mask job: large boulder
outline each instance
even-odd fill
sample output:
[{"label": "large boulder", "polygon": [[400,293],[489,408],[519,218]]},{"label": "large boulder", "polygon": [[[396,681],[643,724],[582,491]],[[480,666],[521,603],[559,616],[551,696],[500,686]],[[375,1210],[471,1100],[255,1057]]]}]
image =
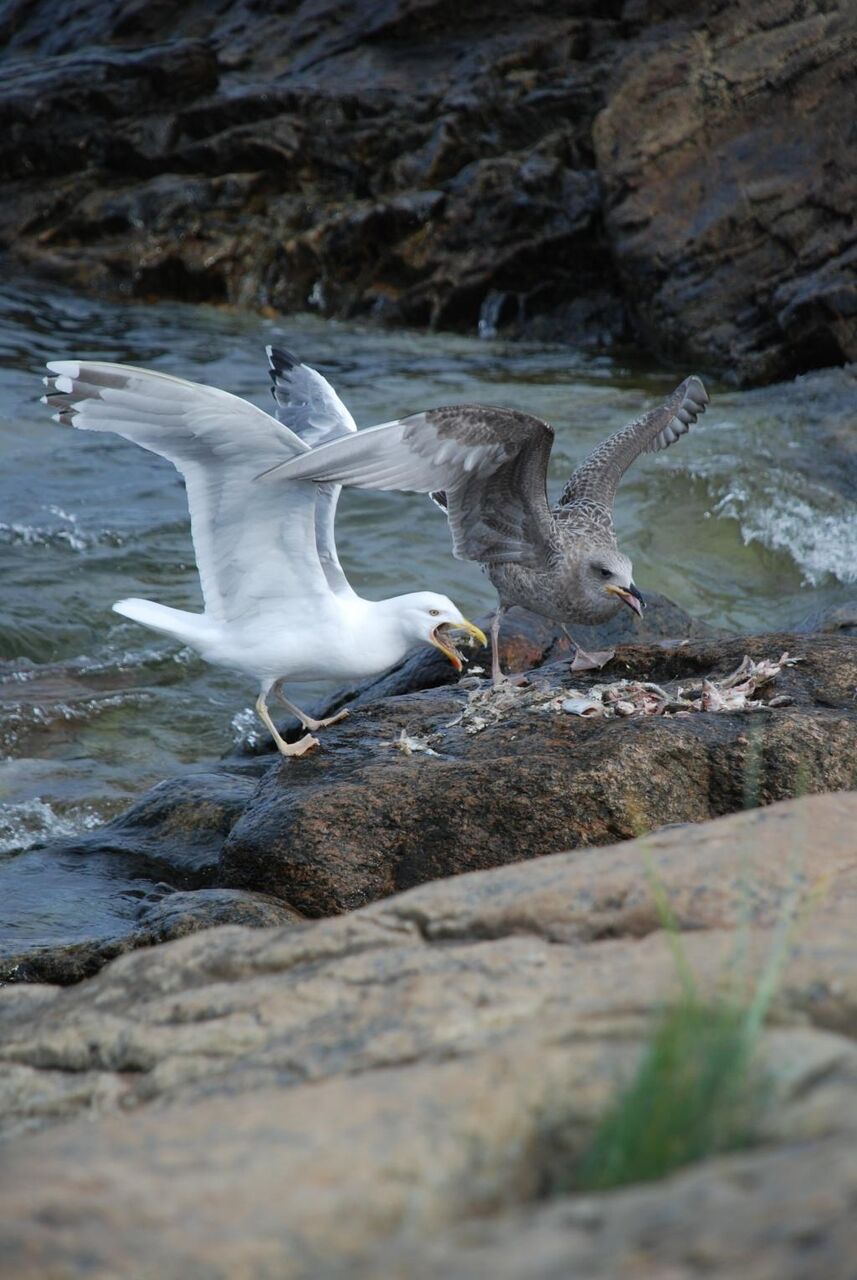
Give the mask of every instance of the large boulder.
[{"label": "large boulder", "polygon": [[857,254],[850,219],[857,197],[853,139],[846,125],[856,88],[857,12],[852,4],[796,8],[787,0],[716,5],[703,21],[652,28],[621,58],[594,132],[598,168],[604,186],[606,223],[617,264],[634,302],[638,329],[650,347],[678,361],[717,365],[740,383],[770,382],[807,369],[857,360]]},{"label": "large boulder", "polygon": [[[121,958],[75,989],[23,985],[0,990],[0,1122],[6,1143],[0,1167],[0,1276],[13,1278],[143,1274],[186,1280],[377,1276],[552,1277],[582,1274],[619,1280],[642,1276],[850,1277],[857,1246],[855,1132],[857,997],[854,848],[857,795],[841,794],[793,801],[603,849],[582,850],[427,885],[356,913],[287,929],[218,928]],[[682,988],[673,939],[664,933],[652,877],[672,903],[683,956],[702,998],[737,980],[752,992],[783,947],[783,922],[793,915],[801,922],[786,949],[759,1061],[768,1085],[757,1119],[759,1146],[676,1174],[664,1183],[583,1197],[567,1190],[598,1118],[637,1062],[653,1017]]]},{"label": "large boulder", "polygon": [[[213,924],[285,922],[296,915],[279,893],[277,900],[251,889],[217,888],[222,844],[254,795],[259,780],[278,759],[266,733],[211,771],[167,780],[151,789],[126,811],[102,827],[32,849],[0,864],[0,980],[72,983],[97,971],[106,961],[130,949]],[[385,706],[389,697],[457,683],[456,671],[437,651],[426,646],[394,671],[333,696],[318,712],[325,715],[342,706]],[[502,632],[503,659],[513,670],[524,670],[570,652],[567,639],[552,624],[520,609],[509,614]],[[652,596],[639,634],[650,637],[706,634],[708,630],[663,597]],[[628,632],[614,622],[596,638],[599,644],[619,639]],[[344,759],[339,756],[336,769],[347,771]],[[296,721],[285,732],[299,733]],[[68,689],[68,677],[63,672],[62,689]]]},{"label": "large boulder", "polygon": [[[277,764],[263,778],[222,845],[219,883],[279,895],[310,916],[346,910],[430,879],[540,856],[556,849],[604,844],[670,823],[692,822],[807,792],[857,787],[857,643],[844,637],[765,637],[689,641],[671,646],[626,646],[602,673],[569,675],[567,664],[554,663],[530,673],[531,687],[503,692],[481,703],[480,718],[461,719],[470,695],[479,690],[446,687],[369,703],[326,732],[318,754]],[[786,649],[803,659],[759,693],[763,701],[783,697],[789,704],[746,710],[603,719],[570,714],[560,706],[570,693],[624,677],[687,688],[737,668],[745,654],[755,659],[778,658]]]},{"label": "large boulder", "polygon": [[[493,692],[485,677],[465,676],[460,683],[436,685],[432,671],[407,666],[352,698],[350,717],[322,732],[320,750],[286,761],[273,752],[231,757],[216,772],[163,782],[117,819],[100,829],[8,861],[0,881],[11,931],[0,952],[0,978],[75,982],[131,947],[152,945],[183,921],[182,930],[218,923],[267,923],[340,913],[430,880],[548,855],[557,849],[599,846],[673,823],[689,823],[810,792],[857,788],[857,641],[847,635],[780,635],[727,639],[711,637],[622,646],[602,673],[571,673],[550,639],[535,626],[517,634],[523,652],[537,657],[546,643],[550,661],[529,671],[526,682]],[[785,667],[754,695],[759,707],[706,710],[589,718],[591,691],[622,680],[657,682],[671,698],[681,689],[693,694],[737,668],[745,655],[756,661],[777,660],[786,649],[801,661]]]}]

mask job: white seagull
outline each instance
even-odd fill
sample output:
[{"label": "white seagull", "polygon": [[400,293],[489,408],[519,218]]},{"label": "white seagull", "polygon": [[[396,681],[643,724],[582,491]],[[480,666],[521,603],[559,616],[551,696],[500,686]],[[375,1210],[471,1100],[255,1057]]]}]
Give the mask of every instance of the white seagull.
[{"label": "white seagull", "polygon": [[[160,373],[114,363],[80,360],[51,360],[43,402],[56,409],[55,420],[80,429],[115,433],[171,461],[185,481],[194,547],[205,609],[200,615],[141,599],[124,599],[112,605],[115,612],[194,648],[208,662],[246,673],[260,682],[256,709],[283,756],[299,756],[319,743],[311,734],[347,713],[316,721],[287,700],[280,689],[284,681],[352,680],[377,674],[397,663],[422,642],[436,646],[460,671],[462,664],[453,632],[460,630],[484,645],[487,637],[444,595],[419,591],[379,601],[363,600],[351,587],[340,564],[334,540],[334,519],[341,486],[302,481],[266,486],[252,483],[257,474],[357,428],[351,415],[325,378],[284,351],[267,347],[277,417],[228,392]],[[298,742],[286,743],[271,720],[266,701],[272,691],[301,722],[305,732]]]}]

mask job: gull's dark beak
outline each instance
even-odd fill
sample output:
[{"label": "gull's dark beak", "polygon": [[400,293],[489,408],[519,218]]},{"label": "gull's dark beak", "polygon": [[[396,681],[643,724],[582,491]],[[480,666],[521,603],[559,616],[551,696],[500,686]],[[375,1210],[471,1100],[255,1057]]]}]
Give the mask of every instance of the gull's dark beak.
[{"label": "gull's dark beak", "polygon": [[642,616],[642,612],[645,607],[645,602],[641,594],[632,582],[628,588],[623,588],[613,584],[606,586],[605,591],[610,594],[616,595],[625,604],[635,612],[638,616]]},{"label": "gull's dark beak", "polygon": [[474,624],[466,620],[456,623],[443,622],[432,630],[429,636],[429,642],[447,657],[457,671],[463,670],[463,664],[451,633],[458,631],[465,631],[483,647],[487,647],[488,641],[484,633]]}]

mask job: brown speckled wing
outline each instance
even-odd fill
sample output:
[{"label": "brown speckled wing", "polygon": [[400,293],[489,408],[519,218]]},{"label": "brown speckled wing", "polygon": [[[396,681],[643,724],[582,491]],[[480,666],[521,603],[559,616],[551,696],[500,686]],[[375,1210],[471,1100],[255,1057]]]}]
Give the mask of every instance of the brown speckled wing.
[{"label": "brown speckled wing", "polygon": [[705,410],[709,398],[699,377],[691,376],[680,385],[668,400],[603,441],[572,474],[559,499],[557,510],[584,500],[611,510],[617,488],[625,472],[643,452],[654,452],[668,447],[682,436]]},{"label": "brown speckled wing", "polygon": [[453,439],[465,447],[500,446],[495,465],[461,469],[452,483],[444,482],[445,503],[456,557],[492,564],[540,565],[553,538],[553,525],[546,494],[547,467],[554,436],[552,427],[533,416],[513,410],[476,406],[435,409],[426,414],[441,440]]}]

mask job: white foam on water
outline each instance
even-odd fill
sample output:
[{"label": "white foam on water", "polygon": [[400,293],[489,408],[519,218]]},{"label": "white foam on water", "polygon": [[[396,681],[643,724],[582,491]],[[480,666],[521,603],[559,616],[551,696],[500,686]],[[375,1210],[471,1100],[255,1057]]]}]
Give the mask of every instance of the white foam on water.
[{"label": "white foam on water", "polygon": [[11,523],[0,522],[0,544],[16,546],[49,547],[67,547],[76,552],[82,552],[97,546],[109,545],[115,547],[123,545],[126,539],[116,531],[108,529],[83,530],[79,527],[77,514],[66,511],[54,504],[41,508],[63,522],[65,527],[15,522]]},{"label": "white foam on water", "polygon": [[169,654],[171,661],[181,667],[190,667],[199,666],[203,661],[198,653],[187,645]]},{"label": "white foam on water", "polygon": [[82,551],[92,544],[75,531],[64,529],[50,529],[18,523],[10,523],[0,522],[0,542],[6,545],[18,545],[30,547],[56,547],[64,544],[76,551]]},{"label": "white foam on water", "polygon": [[96,694],[78,699],[72,702],[48,699],[41,703],[24,704],[12,702],[3,708],[3,715],[0,721],[0,745],[4,750],[13,755],[22,738],[34,729],[49,731],[59,723],[74,724],[87,724],[103,713],[114,709],[135,706],[143,706],[154,701],[154,695],[146,690],[124,690],[120,692]]},{"label": "white foam on water", "polygon": [[766,489],[764,495],[750,494],[742,484],[734,483],[712,508],[713,515],[738,520],[744,544],[757,542],[774,551],[784,551],[794,560],[807,584],[816,586],[830,574],[844,584],[857,583],[857,511],[836,495],[825,492],[823,506],[789,492]]},{"label": "white foam on water", "polygon": [[56,504],[50,504],[48,509],[51,513],[72,524],[76,524],[78,519],[77,515],[73,513],[69,513],[65,511]]},{"label": "white foam on water", "polygon": [[[83,655],[74,662],[84,674],[108,674],[115,671],[142,670],[151,668],[158,669],[170,665],[189,667],[201,664],[202,660],[196,652],[188,647],[177,649],[171,647],[174,642],[165,640],[159,645],[113,651],[102,656],[94,657]],[[114,629],[114,634],[119,637],[123,631],[133,630],[138,631],[139,627],[122,624]]]},{"label": "white foam on water", "polygon": [[11,523],[0,522],[0,543],[13,546],[17,545],[31,547],[66,547],[75,552],[82,552],[97,546],[120,547],[125,540],[115,531],[105,529],[85,533],[73,526],[66,528],[49,528],[19,523]]},{"label": "white foam on water", "polygon": [[254,709],[247,707],[235,714],[231,721],[231,727],[233,731],[233,741],[238,745],[253,747],[260,745],[266,736]]},{"label": "white foam on water", "polygon": [[91,810],[83,808],[71,809],[59,814],[48,802],[37,798],[14,804],[0,804],[0,854],[22,851],[49,839],[72,836],[98,827],[104,821]]}]

